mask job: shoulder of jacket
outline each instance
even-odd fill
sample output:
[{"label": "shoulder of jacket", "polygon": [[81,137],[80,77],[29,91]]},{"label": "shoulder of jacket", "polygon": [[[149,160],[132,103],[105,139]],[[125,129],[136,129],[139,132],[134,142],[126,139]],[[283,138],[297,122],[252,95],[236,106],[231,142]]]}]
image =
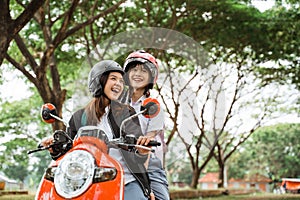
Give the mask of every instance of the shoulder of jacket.
[{"label": "shoulder of jacket", "polygon": [[112,101],[111,104],[111,106],[117,108],[130,109],[130,106],[127,104],[122,103],[118,101]]},{"label": "shoulder of jacket", "polygon": [[135,114],[135,112],[134,108],[127,104],[124,104],[117,101],[112,101],[111,104],[111,109],[112,113],[117,113],[121,114],[125,116]]},{"label": "shoulder of jacket", "polygon": [[78,115],[81,115],[85,110],[86,109],[82,108],[78,110],[73,114],[76,115],[74,114]]},{"label": "shoulder of jacket", "polygon": [[83,107],[82,109],[80,109],[73,113],[72,117],[75,118],[81,117],[83,114],[85,110]]}]

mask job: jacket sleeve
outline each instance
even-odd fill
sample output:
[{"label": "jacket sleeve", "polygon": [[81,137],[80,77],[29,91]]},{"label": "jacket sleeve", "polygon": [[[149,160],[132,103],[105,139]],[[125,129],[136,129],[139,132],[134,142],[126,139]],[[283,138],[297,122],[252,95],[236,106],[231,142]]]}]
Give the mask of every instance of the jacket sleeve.
[{"label": "jacket sleeve", "polygon": [[80,109],[82,110],[79,110],[72,115],[69,121],[69,127],[67,129],[67,133],[73,140],[76,135],[80,127],[86,125],[82,123],[87,123],[83,121],[82,122],[82,117],[84,110],[85,109]]}]

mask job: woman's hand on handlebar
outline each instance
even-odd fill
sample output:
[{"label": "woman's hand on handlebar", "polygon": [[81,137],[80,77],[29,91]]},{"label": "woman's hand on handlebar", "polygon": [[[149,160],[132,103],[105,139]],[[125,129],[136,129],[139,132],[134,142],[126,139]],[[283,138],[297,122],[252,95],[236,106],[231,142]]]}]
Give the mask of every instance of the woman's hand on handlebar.
[{"label": "woman's hand on handlebar", "polygon": [[[153,140],[152,137],[146,136],[141,136],[137,139],[137,143],[135,144],[143,146],[147,146],[150,141]],[[137,147],[138,152],[141,154],[148,154],[152,151],[144,149]]]},{"label": "woman's hand on handlebar", "polygon": [[[53,137],[49,137],[45,138],[41,141],[40,146],[46,147],[52,144],[54,139]],[[52,148],[50,148],[48,149],[50,153],[54,153],[53,152]]]}]

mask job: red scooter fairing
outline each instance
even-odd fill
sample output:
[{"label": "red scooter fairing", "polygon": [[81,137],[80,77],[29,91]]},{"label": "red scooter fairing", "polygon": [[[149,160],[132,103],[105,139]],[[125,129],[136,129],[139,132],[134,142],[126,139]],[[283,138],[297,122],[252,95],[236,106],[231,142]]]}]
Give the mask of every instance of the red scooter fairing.
[{"label": "red scooter fairing", "polygon": [[64,155],[57,160],[52,162],[45,174],[40,184],[38,191],[35,198],[39,200],[58,199],[87,199],[96,199],[119,200],[123,200],[124,190],[124,183],[123,170],[119,163],[107,154],[107,146],[104,141],[93,136],[85,135],[76,138],[73,143],[73,147]]}]

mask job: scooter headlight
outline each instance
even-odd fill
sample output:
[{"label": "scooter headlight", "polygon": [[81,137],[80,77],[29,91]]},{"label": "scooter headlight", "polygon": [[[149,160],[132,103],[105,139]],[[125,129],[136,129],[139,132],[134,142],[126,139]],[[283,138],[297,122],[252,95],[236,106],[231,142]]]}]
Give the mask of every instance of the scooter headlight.
[{"label": "scooter headlight", "polygon": [[94,173],[95,166],[95,162],[93,156],[89,153],[85,151],[80,150],[76,150],[66,155],[61,161],[58,166],[56,170],[55,169],[54,182],[55,188],[58,194],[65,198],[72,198],[80,195],[92,184]]}]

